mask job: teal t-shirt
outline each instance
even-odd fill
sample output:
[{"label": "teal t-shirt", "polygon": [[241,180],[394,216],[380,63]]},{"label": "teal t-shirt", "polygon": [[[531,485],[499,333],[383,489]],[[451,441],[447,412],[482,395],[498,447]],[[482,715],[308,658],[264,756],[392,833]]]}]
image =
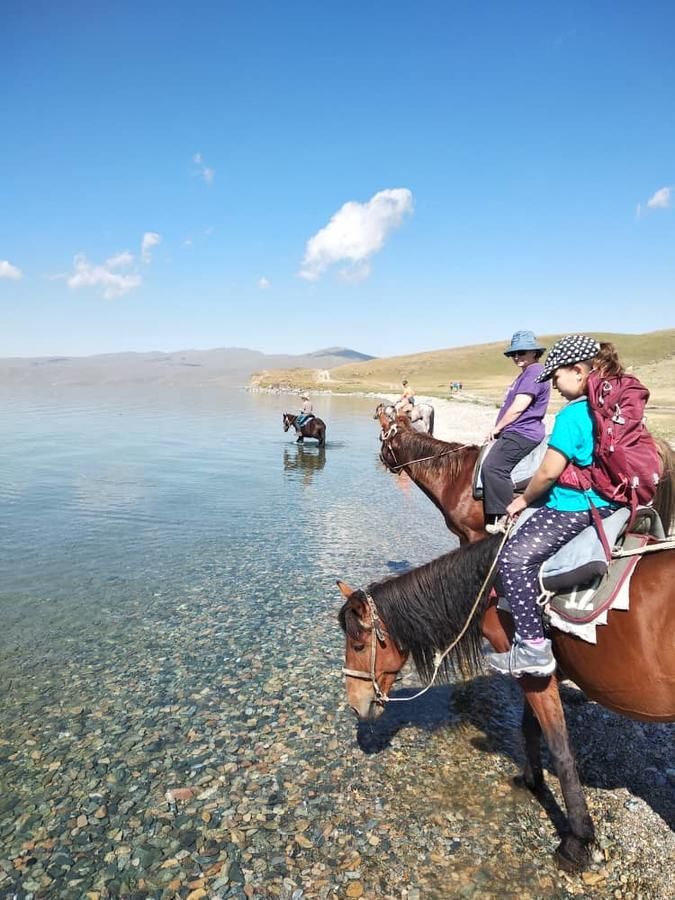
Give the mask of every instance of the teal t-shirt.
[{"label": "teal t-shirt", "polygon": [[[556,417],[548,446],[560,452],[570,461],[580,466],[588,466],[592,461],[594,446],[593,424],[586,396],[570,403],[560,411]],[[589,509],[587,497],[599,508],[613,505],[590,488],[586,493],[556,484],[550,490],[546,502],[546,506],[562,511],[579,511]]]}]

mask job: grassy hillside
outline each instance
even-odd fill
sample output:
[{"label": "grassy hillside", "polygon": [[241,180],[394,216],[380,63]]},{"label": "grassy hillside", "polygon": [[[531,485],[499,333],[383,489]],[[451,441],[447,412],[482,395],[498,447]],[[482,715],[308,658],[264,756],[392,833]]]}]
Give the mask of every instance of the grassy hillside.
[{"label": "grassy hillside", "polygon": [[[408,378],[417,393],[441,397],[449,396],[449,383],[454,380],[463,382],[464,395],[497,403],[516,373],[514,364],[502,355],[508,341],[393,357],[381,358],[339,366],[330,370],[310,369],[270,370],[254,374],[251,383],[258,386],[287,389],[329,390],[336,393],[364,392],[393,393],[399,390],[402,377]],[[594,337],[616,343],[625,364],[631,367],[651,390],[649,420],[652,430],[671,437],[675,434],[675,329],[644,334],[594,333]],[[563,335],[541,336],[541,342],[549,348]]]}]

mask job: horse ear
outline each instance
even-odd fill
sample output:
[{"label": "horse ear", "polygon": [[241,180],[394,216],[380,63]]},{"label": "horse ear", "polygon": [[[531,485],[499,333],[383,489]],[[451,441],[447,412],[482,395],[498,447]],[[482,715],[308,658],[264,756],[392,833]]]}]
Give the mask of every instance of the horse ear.
[{"label": "horse ear", "polygon": [[348,584],[340,580],[337,580],[336,583],[340,591],[345,599],[349,600],[351,596],[355,593],[355,589],[351,588]]}]

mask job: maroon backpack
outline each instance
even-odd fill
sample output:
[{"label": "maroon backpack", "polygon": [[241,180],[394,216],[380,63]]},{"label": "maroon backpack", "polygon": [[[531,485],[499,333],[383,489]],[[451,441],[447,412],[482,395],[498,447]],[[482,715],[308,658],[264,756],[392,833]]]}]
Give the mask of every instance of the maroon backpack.
[{"label": "maroon backpack", "polygon": [[570,462],[558,480],[559,484],[582,490],[592,488],[605,499],[630,506],[634,514],[636,506],[650,504],[655,496],[662,469],[660,457],[655,442],[644,425],[644,414],[649,392],[634,375],[603,377],[594,370],[588,379],[588,403],[594,426],[595,440],[594,456],[590,465],[582,468]]}]

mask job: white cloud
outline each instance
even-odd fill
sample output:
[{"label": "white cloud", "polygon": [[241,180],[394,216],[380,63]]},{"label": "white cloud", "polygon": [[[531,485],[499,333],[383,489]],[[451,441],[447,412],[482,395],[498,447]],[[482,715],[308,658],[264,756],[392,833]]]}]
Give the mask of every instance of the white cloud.
[{"label": "white cloud", "polygon": [[8,260],[0,260],[0,279],[18,280],[22,278],[23,273],[19,268],[13,265]]},{"label": "white cloud", "polygon": [[673,188],[669,186],[665,186],[656,191],[647,202],[647,207],[650,209],[665,209],[670,207],[671,203],[671,196]]},{"label": "white cloud", "polygon": [[150,262],[151,256],[151,249],[161,243],[161,235],[154,232],[145,232],[143,235],[141,245],[141,255],[144,262],[146,263]]},{"label": "white cloud", "polygon": [[212,184],[215,177],[215,170],[212,168],[206,165],[205,161],[201,153],[195,153],[192,159],[193,163],[198,167],[198,175],[208,184]]},{"label": "white cloud", "polygon": [[260,277],[257,283],[260,290],[265,290],[270,288],[271,282],[265,277]]},{"label": "white cloud", "polygon": [[124,268],[132,264],[134,260],[133,254],[128,251],[125,251],[110,258],[106,261],[105,266],[110,269]]},{"label": "white cloud", "polygon": [[350,201],[344,204],[332,217],[328,224],[308,240],[299,275],[306,280],[315,281],[332,265],[344,261],[350,264],[340,272],[343,278],[353,281],[363,280],[370,273],[369,258],[381,249],[388,235],[400,226],[405,215],[413,212],[413,196],[411,191],[405,188],[381,190],[365,203]]},{"label": "white cloud", "polygon": [[99,265],[89,262],[84,254],[77,254],[74,259],[74,272],[67,277],[67,284],[72,289],[91,287],[97,288],[105,299],[111,299],[125,294],[129,291],[140,286],[142,282],[141,276],[134,272],[124,273],[115,270],[129,267],[133,262],[133,256],[128,251],[109,258],[104,263]]}]

